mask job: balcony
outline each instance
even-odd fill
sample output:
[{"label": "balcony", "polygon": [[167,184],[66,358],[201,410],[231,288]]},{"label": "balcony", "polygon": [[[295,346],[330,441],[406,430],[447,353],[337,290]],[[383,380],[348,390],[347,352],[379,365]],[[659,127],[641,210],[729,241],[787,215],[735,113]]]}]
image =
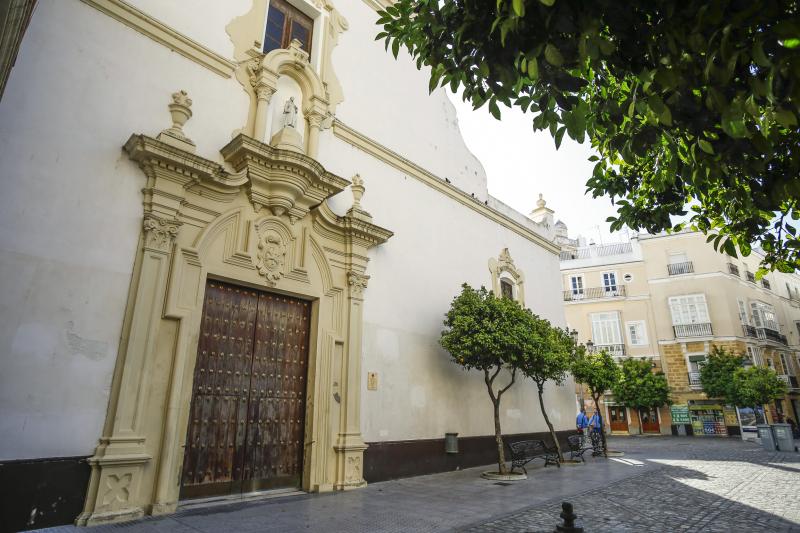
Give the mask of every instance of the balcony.
[{"label": "balcony", "polygon": [[595,344],[593,347],[593,352],[607,351],[611,356],[616,357],[621,357],[625,355],[625,344]]},{"label": "balcony", "polygon": [[758,334],[757,330],[754,326],[748,325],[743,324],[742,326],[745,337],[758,338]]},{"label": "balcony", "polygon": [[674,333],[676,338],[697,337],[703,337],[712,336],[712,327],[711,323],[697,323],[693,324],[673,325]]},{"label": "balcony", "polygon": [[756,328],[757,332],[757,338],[764,340],[772,341],[784,345],[788,345],[787,338],[786,336],[775,330],[768,328],[760,327]]},{"label": "balcony", "polygon": [[796,376],[784,375],[778,375],[778,378],[787,384],[788,389],[796,389],[800,388],[799,385],[798,380]]},{"label": "balcony", "polygon": [[700,371],[692,371],[688,373],[688,379],[690,387],[694,389],[702,389],[702,385],[700,379]]},{"label": "balcony", "polygon": [[740,274],[738,266],[731,263],[727,263],[729,273],[738,277],[740,276]]},{"label": "balcony", "polygon": [[691,261],[687,261],[687,262],[668,264],[668,273],[670,276],[677,275],[689,274],[694,272],[693,264]]},{"label": "balcony", "polygon": [[618,285],[617,286],[601,287],[595,287],[583,289],[567,290],[563,291],[563,297],[564,301],[574,301],[620,297],[626,297],[626,287]]}]

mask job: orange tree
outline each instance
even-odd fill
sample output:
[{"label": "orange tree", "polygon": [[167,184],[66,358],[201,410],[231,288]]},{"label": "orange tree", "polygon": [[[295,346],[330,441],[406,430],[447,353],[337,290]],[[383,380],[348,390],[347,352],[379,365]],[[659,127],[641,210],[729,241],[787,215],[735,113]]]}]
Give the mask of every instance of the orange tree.
[{"label": "orange tree", "polygon": [[716,247],[734,256],[737,249],[746,256],[754,242],[766,252],[762,267],[789,272],[800,267],[800,238],[797,234],[800,162],[800,11],[797,2],[781,0],[716,0],[702,1],[656,0],[398,0],[379,14],[380,34],[396,58],[402,46],[408,49],[418,65],[430,67],[430,89],[447,85],[477,108],[487,104],[490,113],[500,119],[500,106],[515,107],[532,115],[533,130],[549,130],[558,148],[565,134],[581,143],[587,138],[597,155],[592,175],[587,177],[587,189],[594,197],[608,195],[617,207],[617,215],[609,219],[612,230],[627,226],[652,232],[680,229],[685,225],[672,217],[691,213],[689,225],[707,234]]},{"label": "orange tree", "polygon": [[[495,435],[498,457],[498,472],[505,475],[507,471],[500,419],[500,405],[503,394],[515,383],[518,366],[527,332],[528,315],[516,301],[496,296],[482,287],[477,290],[464,283],[460,294],[452,301],[444,322],[445,329],[441,332],[440,343],[455,363],[467,370],[475,369],[483,372],[485,385],[493,406]],[[502,386],[494,385],[504,368],[508,370],[509,378]]]}]

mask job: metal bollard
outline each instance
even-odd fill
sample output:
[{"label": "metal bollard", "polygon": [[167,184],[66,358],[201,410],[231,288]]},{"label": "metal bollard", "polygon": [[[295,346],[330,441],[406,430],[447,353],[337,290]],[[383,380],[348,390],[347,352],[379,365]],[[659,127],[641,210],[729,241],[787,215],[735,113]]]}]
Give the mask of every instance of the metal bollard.
[{"label": "metal bollard", "polygon": [[573,504],[566,502],[562,502],[562,512],[560,515],[564,522],[556,526],[554,533],[583,533],[583,528],[575,526],[575,520],[577,519],[577,515],[573,511]]}]

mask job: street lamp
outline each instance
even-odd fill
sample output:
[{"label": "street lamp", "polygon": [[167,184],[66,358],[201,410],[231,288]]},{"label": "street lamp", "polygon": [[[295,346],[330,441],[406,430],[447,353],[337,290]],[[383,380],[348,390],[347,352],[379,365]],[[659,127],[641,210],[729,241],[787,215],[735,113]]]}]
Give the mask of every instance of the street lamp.
[{"label": "street lamp", "polygon": [[586,347],[588,352],[591,353],[593,353],[594,344],[590,338],[586,343]]},{"label": "street lamp", "polygon": [[572,339],[573,343],[577,346],[578,342],[578,331],[575,329],[573,329],[569,334]]}]

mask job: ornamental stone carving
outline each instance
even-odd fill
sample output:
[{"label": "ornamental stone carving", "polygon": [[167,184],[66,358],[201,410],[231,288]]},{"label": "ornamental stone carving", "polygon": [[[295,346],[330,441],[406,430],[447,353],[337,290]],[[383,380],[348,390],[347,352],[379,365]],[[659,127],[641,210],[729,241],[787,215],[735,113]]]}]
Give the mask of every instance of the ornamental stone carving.
[{"label": "ornamental stone carving", "polygon": [[146,248],[154,249],[167,252],[170,250],[173,241],[177,236],[181,222],[176,220],[167,220],[159,218],[151,214],[149,214],[144,217],[143,225]]},{"label": "ornamental stone carving", "polygon": [[287,249],[282,237],[276,232],[272,230],[267,230],[261,236],[258,246],[258,261],[257,268],[260,274],[266,278],[267,285],[271,286],[275,286],[277,282],[283,275],[283,268]]},{"label": "ornamental stone carving", "polygon": [[172,120],[172,126],[162,131],[158,137],[158,139],[166,143],[191,152],[195,151],[195,143],[184,134],[183,127],[192,116],[191,105],[192,107],[192,101],[185,90],[181,90],[172,94],[172,102],[168,106]]},{"label": "ornamental stone carving", "polygon": [[503,248],[498,257],[489,259],[488,265],[492,278],[492,286],[495,294],[501,295],[501,279],[505,278],[512,282],[515,287],[515,299],[524,305],[524,287],[525,277],[523,272],[517,268],[511,255],[508,248]]},{"label": "ornamental stone carving", "polygon": [[359,273],[354,271],[348,271],[347,275],[348,283],[351,289],[351,292],[356,295],[361,295],[368,284],[369,276],[364,274]]}]

